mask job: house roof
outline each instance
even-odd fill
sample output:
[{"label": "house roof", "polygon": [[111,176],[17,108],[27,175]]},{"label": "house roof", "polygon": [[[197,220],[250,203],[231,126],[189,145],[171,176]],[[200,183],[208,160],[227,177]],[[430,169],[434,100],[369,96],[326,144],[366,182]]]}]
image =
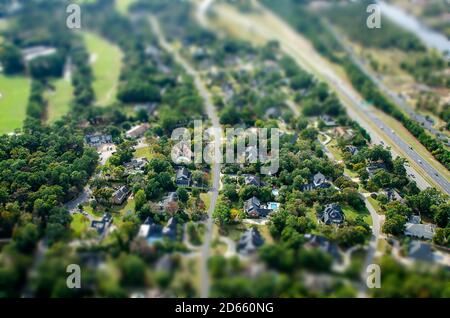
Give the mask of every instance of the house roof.
[{"label": "house roof", "polygon": [[321,118],[320,119],[328,126],[334,126],[338,124],[336,122],[331,116],[327,115],[323,115],[319,117]]},{"label": "house roof", "polygon": [[313,182],[315,186],[319,186],[323,184],[325,181],[326,183],[326,177],[320,172],[316,174],[315,174],[313,178]]},{"label": "house roof", "polygon": [[247,211],[253,208],[254,209],[259,209],[260,205],[261,205],[259,199],[255,197],[253,197],[245,201],[244,206],[246,211]]},{"label": "house roof", "polygon": [[344,148],[353,155],[355,155],[359,152],[358,148],[352,145],[349,145]]},{"label": "house roof", "polygon": [[128,186],[121,186],[118,190],[114,192],[113,197],[115,199],[120,200],[118,201],[123,201],[125,198],[130,192],[130,190]]},{"label": "house roof", "polygon": [[250,228],[245,231],[241,237],[238,244],[238,251],[243,254],[249,254],[253,252],[258,248],[264,244],[264,240],[259,231],[255,228]]},{"label": "house roof", "polygon": [[327,225],[332,224],[340,224],[344,222],[344,218],[345,218],[340,206],[336,203],[334,203],[326,205],[321,217],[322,221]]},{"label": "house roof", "polygon": [[179,169],[178,168],[176,176],[177,180],[182,179],[189,179],[191,174],[189,170],[187,168],[183,167]]},{"label": "house roof", "polygon": [[173,217],[171,217],[168,222],[166,226],[164,227],[162,231],[163,235],[171,239],[175,239],[176,238],[177,220]]},{"label": "house roof", "polygon": [[409,223],[418,224],[422,223],[421,222],[421,218],[420,215],[412,215],[409,220]]},{"label": "house roof", "polygon": [[434,235],[434,226],[430,224],[422,224],[406,223],[405,226],[405,232],[404,230],[405,235],[412,236],[425,239],[432,239]]},{"label": "house roof", "polygon": [[259,186],[261,185],[260,178],[259,176],[251,175],[246,175],[244,180],[246,185],[252,184],[251,185]]},{"label": "house roof", "polygon": [[111,214],[107,213],[105,213],[102,217],[102,219],[98,221],[96,220],[92,221],[91,226],[91,227],[96,229],[100,235],[101,234],[105,231],[105,230],[108,225],[112,222],[112,218]]},{"label": "house roof", "polygon": [[386,170],[386,165],[384,163],[380,162],[372,162],[370,163],[369,163],[366,169],[367,170],[369,174],[373,175],[374,174],[378,171],[381,170]]},{"label": "house roof", "polygon": [[430,244],[419,241],[412,241],[409,247],[408,255],[409,257],[419,261],[424,261],[431,262],[435,259],[434,258],[433,252]]},{"label": "house roof", "polygon": [[329,254],[334,258],[338,260],[341,260],[341,255],[339,249],[337,245],[326,238],[325,237],[311,234],[305,234],[304,236],[308,241],[307,245],[308,244],[309,246],[318,248],[325,252]]},{"label": "house roof", "polygon": [[394,189],[387,189],[385,192],[390,202],[391,201],[403,201],[403,199],[399,193]]}]

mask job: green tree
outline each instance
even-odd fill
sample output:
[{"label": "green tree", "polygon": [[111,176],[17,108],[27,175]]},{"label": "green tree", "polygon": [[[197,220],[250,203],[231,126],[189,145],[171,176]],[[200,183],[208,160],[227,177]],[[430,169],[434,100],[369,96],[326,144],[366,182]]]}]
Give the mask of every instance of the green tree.
[{"label": "green tree", "polygon": [[147,200],[146,195],[144,190],[140,189],[140,190],[136,192],[135,197],[135,203],[136,211],[140,211],[147,202]]},{"label": "green tree", "polygon": [[230,224],[232,220],[231,217],[231,211],[229,207],[225,204],[223,203],[219,203],[216,207],[214,212],[213,217],[220,226],[223,226],[227,224]]},{"label": "green tree", "polygon": [[189,195],[186,189],[184,188],[178,188],[176,192],[177,192],[178,198],[181,202],[186,203],[188,201],[189,197]]},{"label": "green tree", "polygon": [[407,221],[406,217],[402,215],[393,215],[392,217],[388,217],[383,225],[383,232],[389,234],[398,235],[403,233],[406,221]]}]

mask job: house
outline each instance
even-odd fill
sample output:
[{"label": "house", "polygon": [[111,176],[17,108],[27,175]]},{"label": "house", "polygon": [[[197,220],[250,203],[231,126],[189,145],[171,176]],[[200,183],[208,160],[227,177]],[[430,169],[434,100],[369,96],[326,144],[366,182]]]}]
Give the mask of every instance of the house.
[{"label": "house", "polygon": [[166,226],[163,228],[162,232],[163,236],[171,240],[176,240],[177,232],[177,224],[178,224],[177,220],[173,217],[171,217],[168,222]]},{"label": "house", "polygon": [[176,192],[170,192],[166,197],[165,196],[161,202],[159,202],[159,210],[162,211],[166,210],[170,204],[175,203],[178,201],[178,196]]},{"label": "house", "polygon": [[163,236],[162,231],[163,231],[163,227],[159,224],[154,223],[152,219],[149,216],[141,226],[140,225],[139,231],[137,237],[140,238],[147,240],[147,242],[151,244],[157,241],[158,241],[162,240]]},{"label": "house", "polygon": [[245,151],[245,159],[247,163],[257,163],[258,161],[258,148],[255,146],[248,146]]},{"label": "house", "polygon": [[353,129],[339,126],[340,127],[336,127],[333,129],[333,133],[338,137],[343,138],[347,140],[353,138],[355,135],[355,133]]},{"label": "house", "polygon": [[330,185],[327,180],[325,176],[321,173],[319,172],[313,176],[313,179],[311,183],[307,184],[302,186],[302,191],[308,191],[320,188],[326,188],[330,187]]},{"label": "house", "polygon": [[421,219],[420,215],[414,215],[410,217],[409,222],[409,223],[416,224],[421,224]]},{"label": "house", "polygon": [[255,252],[258,248],[264,244],[264,240],[260,233],[257,229],[252,227],[252,228],[247,229],[243,234],[240,239],[237,246],[237,250],[242,254],[247,256]]},{"label": "house", "polygon": [[96,134],[92,134],[94,135],[86,135],[85,138],[85,142],[91,147],[98,148],[101,146],[105,144],[109,144],[113,143],[112,136],[110,135]]},{"label": "house", "polygon": [[258,187],[261,186],[260,176],[250,175],[245,175],[244,178],[245,185],[253,185]]},{"label": "house", "polygon": [[320,120],[323,121],[326,127],[333,127],[337,126],[337,124],[336,122],[331,116],[327,115],[322,115],[321,117],[320,115]]},{"label": "house", "polygon": [[433,252],[430,244],[415,240],[411,242],[411,243],[408,250],[408,257],[409,257],[417,261],[433,262],[434,260],[434,254]]},{"label": "house", "polygon": [[133,158],[130,162],[125,164],[124,166],[129,174],[131,174],[139,172],[143,172],[145,167],[148,163],[148,162],[147,158],[141,157],[143,158]]},{"label": "house", "polygon": [[114,192],[112,198],[112,202],[117,205],[121,205],[128,197],[131,191],[128,186],[121,186],[119,189]]},{"label": "house", "polygon": [[320,173],[315,174],[313,178],[313,183],[315,188],[317,188],[321,187],[327,182],[326,178],[323,174],[319,172]]},{"label": "house", "polygon": [[183,143],[182,141],[182,143],[175,145],[172,150],[171,155],[171,156],[173,160],[176,164],[180,164],[184,163],[189,164],[191,161],[193,157],[193,153],[189,144],[187,143]]},{"label": "house", "polygon": [[279,108],[273,107],[271,107],[266,110],[264,117],[268,119],[273,118],[277,118],[281,116],[281,113]]},{"label": "house", "polygon": [[370,176],[371,177],[373,177],[378,171],[382,170],[386,170],[386,166],[384,163],[380,162],[373,162],[369,163],[366,169]]},{"label": "house", "polygon": [[278,197],[280,193],[280,190],[276,188],[272,189],[272,192],[271,192],[274,197]]},{"label": "house", "polygon": [[407,236],[430,240],[433,238],[435,230],[435,226],[430,224],[415,224],[409,222],[405,224],[405,228],[404,233]]},{"label": "house", "polygon": [[57,52],[56,48],[52,47],[42,46],[36,46],[32,47],[26,48],[21,51],[23,58],[25,62],[29,62],[37,58],[52,55],[56,53]]},{"label": "house", "polygon": [[137,112],[141,111],[142,110],[146,111],[148,114],[152,114],[156,109],[157,105],[157,103],[145,103],[143,104],[136,104],[134,107],[134,111]]},{"label": "house", "polygon": [[321,214],[320,215],[320,219],[323,223],[327,225],[336,224],[338,225],[343,223],[345,219],[345,217],[342,211],[340,206],[336,203],[332,203],[325,206],[325,208]]},{"label": "house", "polygon": [[152,57],[159,57],[161,54],[161,52],[159,48],[155,46],[151,45],[148,45],[145,49],[145,54]]},{"label": "house", "polygon": [[341,254],[338,245],[325,238],[326,237],[310,234],[306,234],[303,236],[307,239],[307,243],[304,246],[308,248],[317,248],[328,254],[330,254],[335,260],[340,261],[341,261]]},{"label": "house", "polygon": [[144,123],[144,124],[139,125],[132,128],[126,132],[126,137],[132,139],[138,138],[142,137],[145,133],[150,127],[148,123]]},{"label": "house", "polygon": [[246,214],[250,217],[259,217],[259,212],[261,205],[261,204],[258,198],[254,197],[253,197],[244,202],[244,210]]},{"label": "house", "polygon": [[358,148],[352,145],[347,145],[345,148],[345,150],[351,154],[351,155],[355,155],[358,154],[359,151]]},{"label": "house", "polygon": [[91,226],[92,228],[96,229],[99,234],[102,235],[106,232],[107,228],[112,224],[113,220],[111,214],[105,213],[100,221],[94,220],[92,221]]},{"label": "house", "polygon": [[[395,201],[404,202],[404,200],[398,192],[394,189],[387,189],[384,191],[390,203],[391,202]],[[420,224],[420,221],[419,222]]]},{"label": "house", "polygon": [[224,82],[221,86],[223,93],[224,98],[226,102],[230,101],[235,95],[234,89],[232,85],[228,83]]},{"label": "house", "polygon": [[191,180],[191,174],[189,170],[187,168],[183,167],[178,170],[177,169],[176,178],[176,185],[179,186],[190,186]]},{"label": "house", "polygon": [[265,217],[269,214],[278,210],[280,206],[280,204],[276,202],[272,202],[267,205],[262,205],[258,198],[254,197],[252,197],[244,202],[244,212],[249,216],[247,217],[254,218]]},{"label": "house", "polygon": [[153,224],[154,224],[151,218],[149,217],[148,216],[144,223],[140,226],[139,231],[137,236],[143,238],[147,238],[149,235],[150,229]]}]

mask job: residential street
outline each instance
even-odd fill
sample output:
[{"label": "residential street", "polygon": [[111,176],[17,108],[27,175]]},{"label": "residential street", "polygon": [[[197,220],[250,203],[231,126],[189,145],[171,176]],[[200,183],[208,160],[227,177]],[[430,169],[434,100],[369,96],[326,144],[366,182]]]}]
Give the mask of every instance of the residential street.
[{"label": "residential street", "polygon": [[89,199],[92,193],[88,185],[83,190],[83,192],[75,199],[67,203],[66,204],[65,206],[71,213],[78,208],[79,205],[87,202]]},{"label": "residential street", "polygon": [[216,110],[209,92],[202,81],[198,72],[176,51],[172,45],[167,42],[156,18],[154,17],[150,17],[150,22],[153,29],[159,40],[160,44],[164,49],[172,54],[177,63],[179,63],[185,70],[188,74],[194,78],[196,87],[204,101],[205,109],[214,129],[215,145],[215,159],[212,165],[212,188],[210,192],[211,199],[208,214],[208,219],[206,223],[206,227],[205,240],[202,249],[201,278],[201,289],[200,294],[203,299],[209,296],[210,283],[207,264],[209,258],[212,238],[213,220],[213,213],[217,203],[220,181],[221,160],[217,160],[221,154],[220,149],[222,136],[221,135],[221,128],[218,116]]}]

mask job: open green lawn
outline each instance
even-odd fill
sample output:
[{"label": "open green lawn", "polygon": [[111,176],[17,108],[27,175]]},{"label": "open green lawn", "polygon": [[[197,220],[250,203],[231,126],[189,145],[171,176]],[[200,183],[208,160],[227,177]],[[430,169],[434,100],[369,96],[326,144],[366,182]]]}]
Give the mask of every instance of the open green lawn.
[{"label": "open green lawn", "polygon": [[347,220],[355,220],[358,215],[359,217],[359,215],[363,217],[364,221],[370,225],[372,225],[372,219],[369,212],[365,207],[364,210],[365,211],[357,211],[353,208],[347,205],[345,205],[341,207],[343,211]]},{"label": "open green lawn", "polygon": [[16,76],[18,77],[7,77],[0,73],[0,134],[13,132],[16,128],[21,128],[26,115],[26,109],[30,91],[30,80],[24,77]]},{"label": "open green lawn", "polygon": [[125,14],[128,12],[128,8],[135,2],[137,1],[135,0],[116,0],[116,7],[119,12],[123,14]]},{"label": "open green lawn", "polygon": [[133,199],[129,199],[123,206],[119,211],[120,214],[123,215],[129,212],[129,211],[134,212],[135,210],[135,200]]},{"label": "open green lawn", "polygon": [[53,122],[57,120],[69,112],[70,106],[70,102],[73,96],[73,87],[70,81],[63,79],[58,79],[51,83],[54,87],[54,91],[50,91],[46,93],[46,97],[48,101],[47,116],[47,122]]},{"label": "open green lawn", "polygon": [[210,206],[211,197],[209,193],[201,193],[200,196],[201,200],[203,201],[205,205],[205,209],[208,210],[209,210]]},{"label": "open green lawn", "polygon": [[71,229],[75,232],[75,236],[77,237],[81,237],[82,233],[86,232],[88,230],[90,223],[88,218],[81,214],[76,214],[72,216],[72,218]]},{"label": "open green lawn", "polygon": [[145,148],[140,148],[135,151],[134,156],[136,158],[143,158],[143,157],[149,160],[152,159],[152,154],[149,147],[143,147]]},{"label": "open green lawn", "polygon": [[[8,26],[8,23],[6,19],[0,18],[0,31],[6,30]],[[0,35],[0,44],[2,40],[1,41],[2,37]]]},{"label": "open green lawn", "polygon": [[91,32],[86,32],[84,35],[85,42],[88,50],[91,55],[91,60],[94,76],[93,88],[96,95],[97,103],[99,105],[107,105],[115,101],[118,83],[121,70],[122,60],[123,54],[119,48],[96,34]]}]

